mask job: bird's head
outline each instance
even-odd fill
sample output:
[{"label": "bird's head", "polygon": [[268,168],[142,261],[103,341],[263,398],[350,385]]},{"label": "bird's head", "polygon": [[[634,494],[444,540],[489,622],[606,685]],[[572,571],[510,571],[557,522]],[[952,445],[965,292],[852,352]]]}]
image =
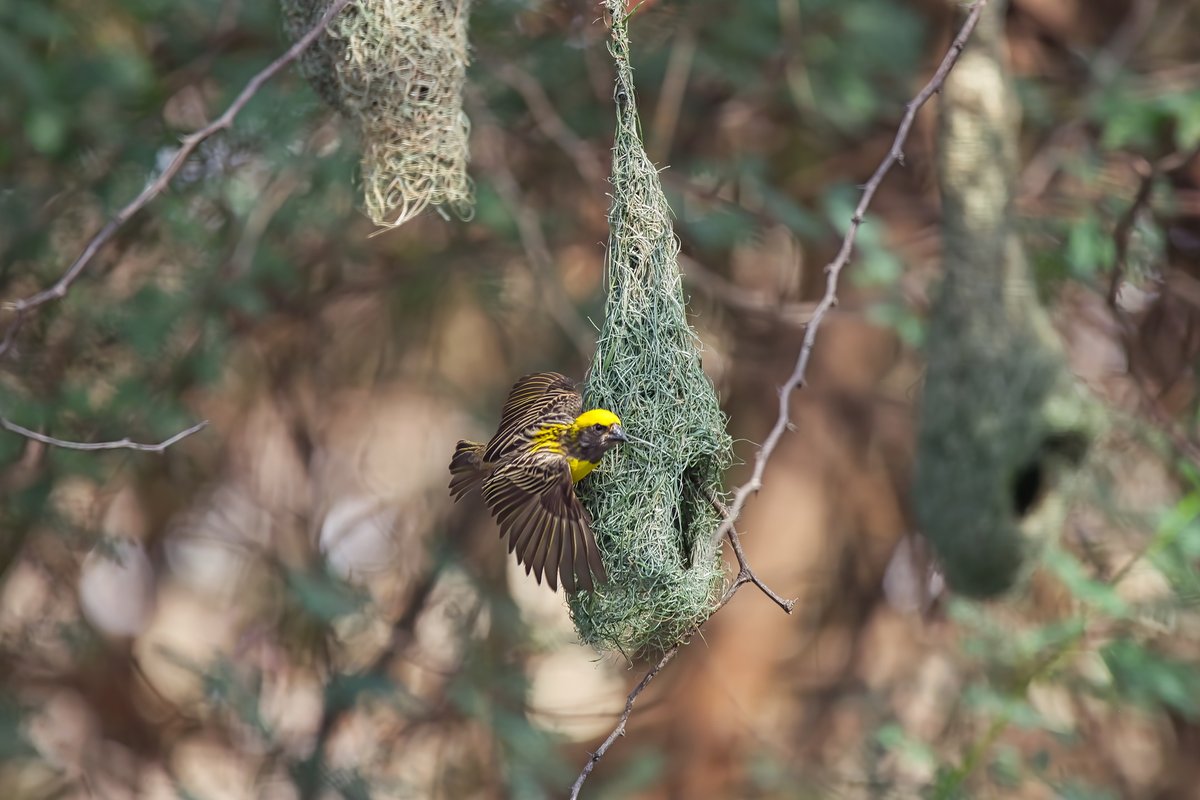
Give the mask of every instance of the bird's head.
[{"label": "bird's head", "polygon": [[586,460],[598,463],[604,453],[619,443],[629,441],[618,416],[612,412],[605,409],[594,409],[585,412],[575,419],[574,426],[580,450]]}]

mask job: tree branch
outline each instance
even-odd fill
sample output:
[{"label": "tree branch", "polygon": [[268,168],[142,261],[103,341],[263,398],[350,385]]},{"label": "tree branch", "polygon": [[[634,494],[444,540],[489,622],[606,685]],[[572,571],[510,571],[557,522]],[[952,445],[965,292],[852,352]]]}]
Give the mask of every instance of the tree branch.
[{"label": "tree branch", "polygon": [[623,711],[615,728],[594,752],[590,755],[581,772],[571,787],[569,800],[577,800],[583,784],[596,765],[604,756],[618,738],[624,735],[626,726],[636,701],[642,692],[665,666],[670,663],[678,653],[681,645],[677,644],[666,651],[661,658],[642,678],[629,694]]},{"label": "tree branch", "polygon": [[[614,729],[591,755],[571,788],[570,800],[577,800],[580,790],[597,763],[601,760],[617,739],[624,734],[635,703],[640,695],[663,668],[675,658],[682,646],[698,633],[701,626],[697,625],[685,634],[681,641],[667,650],[660,659],[642,678],[627,697],[624,709]],[[748,583],[753,583],[768,597],[790,615],[797,601],[782,598],[758,578],[747,562],[735,529],[730,526],[729,538],[739,565],[739,572],[713,608],[709,618],[730,602],[741,587]],[[710,494],[708,499],[723,510],[725,506],[714,496]]]},{"label": "tree branch", "polygon": [[514,63],[504,62],[491,65],[496,77],[520,94],[536,125],[549,140],[553,142],[570,158],[579,174],[590,187],[607,185],[608,179],[601,160],[588,144],[565,123],[539,81]]},{"label": "tree branch", "polygon": [[942,86],[947,76],[956,63],[988,0],[977,0],[934,75],[907,106],[890,150],[863,188],[862,194],[836,257],[826,267],[826,285],[823,297],[816,307],[807,326],[795,367],[779,392],[778,417],[757,455],[751,478],[736,491],[729,513],[713,535],[714,544],[727,535],[740,515],[749,496],[760,491],[766,465],[790,423],[789,407],[791,392],[804,386],[809,362],[816,335],[824,318],[836,304],[839,278],[851,255],[858,231],[872,200],[884,178],[896,163],[903,164],[903,148],[915,119],[916,113]]},{"label": "tree branch", "polygon": [[714,272],[698,261],[684,254],[680,254],[679,261],[686,282],[716,302],[730,309],[761,317],[791,328],[803,328],[811,321],[817,304],[813,302],[780,302],[765,292],[746,288]]},{"label": "tree branch", "polygon": [[[790,615],[794,608],[796,601],[784,599],[763,582],[750,567],[743,550],[735,527],[730,524],[728,537],[740,570],[726,595],[730,600],[739,587],[747,583],[752,583],[786,613]],[[707,490],[706,494],[711,504],[727,520],[729,513],[729,509],[714,492]],[[718,608],[728,600],[723,599]]]},{"label": "tree branch", "polygon": [[[794,370],[780,391],[779,415],[773,428],[758,454],[751,479],[737,490],[732,506],[724,511],[724,518],[715,535],[715,541],[728,536],[739,564],[738,575],[716,604],[709,618],[726,605],[744,584],[752,583],[790,614],[795,602],[783,599],[758,579],[747,563],[734,526],[749,495],[761,489],[763,471],[780,439],[790,423],[788,402],[792,391],[804,385],[807,368],[816,334],[823,318],[837,302],[838,278],[849,260],[857,234],[869,205],[886,175],[895,164],[903,162],[903,147],[918,111],[941,87],[977,24],[987,0],[977,0],[934,75],[907,106],[890,150],[865,186],[838,253],[826,268],[827,279],[825,293],[809,321]],[[587,778],[619,737],[623,735],[637,699],[653,680],[676,656],[680,648],[700,629],[697,625],[678,643],[667,650],[656,664],[652,666],[628,695],[624,709],[611,733],[589,757],[571,788],[569,800],[576,800]]]},{"label": "tree branch", "polygon": [[116,441],[88,443],[68,441],[41,434],[12,422],[0,416],[0,426],[11,432],[44,444],[66,449],[85,451],[111,450],[122,449],[146,452],[162,453],[169,447],[207,427],[209,422],[204,420],[184,430],[157,444],[141,443],[135,442],[126,437]]},{"label": "tree branch", "polygon": [[477,158],[482,167],[489,172],[493,187],[502,199],[517,228],[518,237],[526,253],[535,288],[540,296],[540,305],[571,340],[579,354],[586,361],[595,348],[594,332],[564,289],[549,243],[536,210],[527,202],[505,154],[506,135],[486,104],[473,95],[469,101],[472,118],[477,120],[480,130],[490,132],[492,136],[480,136],[482,146],[478,148]]},{"label": "tree branch", "polygon": [[320,36],[331,21],[349,4],[350,0],[334,0],[314,27],[298,40],[286,51],[253,77],[226,110],[215,120],[200,130],[183,137],[180,147],[170,162],[154,180],[148,184],[138,196],[123,208],[91,238],[79,256],[53,285],[27,297],[3,303],[0,307],[15,314],[0,344],[0,356],[11,348],[17,331],[28,318],[28,312],[52,301],[62,298],[103,247],[111,240],[119,229],[168,187],[171,180],[201,143],[218,132],[230,128],[235,118],[265,83],[298,57]]},{"label": "tree branch", "polygon": [[1172,152],[1152,162],[1137,156],[1134,166],[1139,182],[1132,201],[1118,219],[1114,228],[1115,264],[1111,275],[1107,298],[1110,308],[1117,310],[1120,285],[1127,272],[1130,242],[1139,214],[1151,207],[1151,197],[1156,179],[1185,167],[1200,155],[1200,143],[1188,150]]}]

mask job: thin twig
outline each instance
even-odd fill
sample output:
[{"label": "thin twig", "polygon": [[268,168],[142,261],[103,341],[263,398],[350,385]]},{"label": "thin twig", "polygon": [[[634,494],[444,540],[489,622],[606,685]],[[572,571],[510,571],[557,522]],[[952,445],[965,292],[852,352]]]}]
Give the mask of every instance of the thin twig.
[{"label": "thin twig", "polygon": [[461,551],[462,539],[472,527],[466,523],[469,512],[465,506],[457,509],[451,519],[446,520],[446,530],[451,532],[436,546],[428,567],[420,577],[412,583],[401,613],[392,624],[388,642],[365,667],[359,670],[341,672],[326,682],[326,702],[317,728],[315,744],[308,756],[293,766],[300,800],[310,800],[320,795],[327,783],[325,760],[329,742],[343,719],[354,711],[357,695],[331,692],[335,678],[346,678],[350,684],[360,681],[367,686],[367,680],[386,676],[391,665],[412,644],[415,627],[426,610],[445,570],[455,561],[449,555]]},{"label": "thin twig", "polygon": [[520,94],[535,123],[545,136],[559,147],[572,161],[578,173],[590,186],[601,186],[608,182],[601,160],[588,143],[566,124],[540,82],[526,71],[509,61],[493,65],[494,75]]},{"label": "thin twig", "polygon": [[791,393],[805,384],[807,368],[817,333],[826,314],[836,305],[839,276],[849,260],[857,234],[872,200],[884,178],[894,165],[904,161],[903,147],[918,111],[942,86],[947,76],[957,61],[988,0],[977,0],[934,75],[907,106],[889,151],[865,186],[839,250],[826,269],[826,286],[824,296],[818,304],[806,329],[795,367],[779,392],[778,418],[757,454],[751,478],[736,491],[729,513],[713,535],[714,544],[727,535],[740,515],[749,496],[761,489],[764,470],[783,434],[790,425],[789,407]]},{"label": "thin twig", "polygon": [[[1110,86],[1124,64],[1132,55],[1149,30],[1158,6],[1158,0],[1135,0],[1125,17],[1103,47],[1086,64],[1090,71],[1084,86],[1075,92],[1085,106],[1103,90]],[[1074,118],[1052,132],[1045,142],[1027,162],[1018,178],[1019,196],[1025,198],[1041,197],[1060,169],[1063,153],[1077,153],[1079,140],[1087,131],[1086,119]]]},{"label": "thin twig", "polygon": [[[623,736],[634,706],[640,695],[663,668],[674,659],[683,645],[699,632],[699,624],[684,634],[680,641],[667,650],[656,664],[652,666],[628,695],[623,711],[615,727],[597,749],[591,754],[571,788],[570,800],[577,800],[581,788],[589,775],[619,737]],[[735,531],[731,526],[729,537],[739,564],[739,572],[708,615],[709,619],[727,605],[740,588],[748,583],[753,583],[768,597],[782,608],[786,613],[791,614],[796,601],[782,598],[761,581],[749,566]],[[711,493],[709,499],[720,507],[724,507]]]},{"label": "thin twig", "polygon": [[14,318],[6,331],[2,341],[0,341],[0,356],[9,350],[15,340],[16,336],[24,321],[25,316],[25,312],[18,310],[14,313]]},{"label": "thin twig", "polygon": [[[742,585],[746,583],[752,583],[790,616],[797,601],[785,599],[775,592],[761,580],[750,566],[746,558],[735,527],[731,525],[729,529],[728,537],[739,567],[739,572],[732,585],[729,597]],[[729,509],[723,502],[711,489],[707,489],[706,494],[711,504],[724,518],[728,518]]]},{"label": "thin twig", "polygon": [[581,356],[587,361],[595,346],[593,332],[564,288],[556,267],[554,258],[539,217],[534,208],[528,203],[504,151],[505,134],[488,107],[473,94],[469,100],[472,119],[478,120],[479,128],[493,135],[479,137],[483,144],[478,149],[478,161],[489,172],[493,186],[516,223],[518,237],[527,255],[536,290],[541,296],[541,305],[560,328],[570,339]]},{"label": "thin twig", "polygon": [[629,694],[623,711],[615,728],[601,744],[590,756],[571,788],[569,800],[577,800],[583,784],[594,768],[620,736],[624,735],[627,723],[631,715],[635,702],[642,692],[664,667],[668,665],[678,654],[681,645],[677,644],[666,651],[661,658],[642,678]]},{"label": "thin twig", "polygon": [[679,33],[670,54],[655,110],[647,150],[653,160],[664,160],[668,158],[683,104],[697,46],[697,38],[691,26],[685,26]]},{"label": "thin twig", "polygon": [[[1134,322],[1123,311],[1119,302],[1120,287],[1128,272],[1131,239],[1139,214],[1151,208],[1152,190],[1158,178],[1185,167],[1200,155],[1200,143],[1189,150],[1172,152],[1152,162],[1140,158],[1134,165],[1140,181],[1134,197],[1115,225],[1113,235],[1116,255],[1107,293],[1107,302],[1125,337],[1125,348],[1130,374],[1134,376],[1139,404],[1166,435],[1179,454],[1200,465],[1200,445],[1184,431],[1164,408],[1160,401],[1139,376],[1132,341],[1136,334]],[[1167,290],[1175,289],[1177,297],[1179,284],[1168,279]]]},{"label": "thin twig", "polygon": [[1116,311],[1120,285],[1127,272],[1130,242],[1139,214],[1149,208],[1153,187],[1158,178],[1185,167],[1200,155],[1200,143],[1187,151],[1174,151],[1152,162],[1140,157],[1135,161],[1134,169],[1140,180],[1133,199],[1116,223],[1113,234],[1116,255],[1107,297],[1109,306]]},{"label": "thin twig", "polygon": [[[826,267],[827,279],[825,295],[816,308],[807,328],[795,369],[781,390],[779,418],[758,455],[752,478],[737,491],[732,507],[726,510],[715,540],[728,536],[740,567],[738,574],[709,614],[709,619],[726,605],[744,584],[753,583],[789,614],[795,602],[783,599],[761,582],[747,564],[734,525],[749,495],[761,488],[763,469],[789,424],[788,401],[791,391],[803,385],[814,339],[822,319],[836,303],[838,279],[850,256],[856,235],[868,207],[884,177],[893,165],[903,160],[902,147],[913,124],[916,113],[941,87],[977,24],[987,0],[977,0],[933,77],[908,105],[889,153],[865,186],[840,249],[833,261]],[[571,788],[569,800],[577,800],[583,784],[617,739],[623,735],[637,699],[652,681],[676,656],[680,648],[700,629],[696,626],[667,651],[628,694],[624,709],[614,729],[589,757]]]},{"label": "thin twig", "polygon": [[767,597],[775,603],[786,613],[790,615],[794,609],[797,601],[793,599],[785,599],[774,591],[760,579],[748,564],[735,528],[731,526],[728,537],[739,565],[739,572],[733,586],[739,587],[747,582],[752,583]]},{"label": "thin twig", "polygon": [[723,277],[689,256],[680,254],[679,259],[685,281],[708,296],[714,301],[731,309],[767,317],[772,321],[795,328],[805,327],[811,320],[817,304],[813,302],[777,302],[765,292],[745,288]]},{"label": "thin twig", "polygon": [[209,422],[204,420],[186,429],[157,444],[139,443],[126,438],[117,441],[101,442],[76,442],[64,440],[38,433],[8,420],[0,416],[0,426],[11,432],[41,443],[65,449],[89,451],[125,449],[146,452],[162,453],[169,447],[207,427]]},{"label": "thin twig", "polygon": [[1133,231],[1136,225],[1139,214],[1148,206],[1153,187],[1158,174],[1155,166],[1145,159],[1139,157],[1134,167],[1139,177],[1139,184],[1133,201],[1118,220],[1114,229],[1115,261],[1110,280],[1107,298],[1109,305],[1115,312],[1118,308],[1118,299],[1121,284],[1127,272],[1129,247]]},{"label": "thin twig", "polygon": [[293,61],[317,39],[328,25],[348,4],[351,0],[334,0],[314,27],[298,40],[286,51],[253,77],[224,112],[210,124],[200,130],[183,137],[179,148],[170,162],[142,191],[137,197],[123,208],[91,238],[81,253],[59,279],[50,287],[24,298],[4,303],[1,307],[16,314],[0,344],[0,356],[11,347],[17,329],[27,320],[29,311],[47,303],[62,298],[98,253],[114,236],[119,229],[168,187],[171,180],[201,143],[220,131],[230,128],[235,118],[266,82]]}]

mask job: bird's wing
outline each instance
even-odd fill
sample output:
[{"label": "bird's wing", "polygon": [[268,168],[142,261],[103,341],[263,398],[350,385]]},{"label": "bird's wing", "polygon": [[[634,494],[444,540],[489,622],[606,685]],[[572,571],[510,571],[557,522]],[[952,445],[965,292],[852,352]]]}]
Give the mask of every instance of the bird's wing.
[{"label": "bird's wing", "polygon": [[522,454],[502,464],[485,480],[482,491],[484,499],[499,524],[501,535],[508,537],[508,548],[539,582],[544,574],[551,588],[556,589],[560,579],[564,590],[569,593],[578,589],[594,589],[593,576],[603,583],[607,578],[587,514],[575,494],[567,460],[558,454],[539,451]]},{"label": "bird's wing", "polygon": [[519,379],[511,389],[502,411],[500,424],[496,433],[489,442],[483,456],[484,462],[493,463],[526,442],[521,435],[528,429],[546,424],[563,424],[572,422],[582,411],[582,397],[572,381],[559,373],[545,372],[527,375]]}]

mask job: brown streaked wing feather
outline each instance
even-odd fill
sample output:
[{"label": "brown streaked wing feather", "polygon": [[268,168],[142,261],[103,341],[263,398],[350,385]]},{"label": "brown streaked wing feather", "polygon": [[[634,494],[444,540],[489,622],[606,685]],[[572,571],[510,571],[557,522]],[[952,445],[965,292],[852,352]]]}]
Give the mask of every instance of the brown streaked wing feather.
[{"label": "brown streaked wing feather", "polygon": [[587,584],[583,587],[589,590],[594,588],[591,581],[592,577],[601,583],[607,582],[608,578],[599,549],[596,543],[590,524],[587,524],[585,530],[586,534],[581,541],[577,542],[577,551],[582,547],[585,551],[583,558],[587,565],[579,567],[578,574],[587,578]]},{"label": "brown streaked wing feather", "polygon": [[560,373],[546,372],[527,375],[518,380],[511,389],[501,413],[501,420],[496,433],[488,443],[482,458],[489,463],[499,460],[521,443],[519,435],[528,428],[544,423],[570,423],[582,412],[582,397],[572,381]]},{"label": "brown streaked wing feather", "polygon": [[[561,539],[562,518],[550,511],[548,523],[543,529],[541,538],[536,543],[532,542],[525,552],[528,559],[527,563],[540,584],[542,575],[546,575],[548,583],[552,589],[557,589],[557,574],[558,564],[552,560],[552,554],[556,544]],[[552,568],[548,575],[545,569],[546,563],[550,559]]]},{"label": "brown streaked wing feather", "polygon": [[544,573],[551,589],[557,589],[558,581],[558,574],[561,568],[565,540],[573,538],[574,532],[570,530],[568,521],[564,518],[559,518],[555,527],[556,534],[546,547],[545,556],[545,569]]},{"label": "brown streaked wing feather", "polygon": [[450,494],[456,502],[473,487],[483,480],[486,474],[486,470],[482,460],[482,455],[485,445],[465,440],[459,440],[450,464],[449,469],[452,476],[449,486]]},{"label": "brown streaked wing feather", "polygon": [[573,592],[575,588],[574,570],[575,566],[575,544],[576,536],[569,535],[562,538],[562,551],[558,562],[559,570],[559,575],[564,592]]},{"label": "brown streaked wing feather", "polygon": [[501,413],[502,424],[510,418],[533,403],[540,403],[545,395],[563,392],[577,392],[574,382],[562,374],[554,372],[540,372],[526,375],[518,379],[511,389]]},{"label": "brown streaked wing feather", "polygon": [[551,588],[557,588],[560,581],[566,591],[593,587],[593,576],[604,581],[605,574],[585,510],[575,496],[567,462],[561,455],[538,451],[517,457],[499,467],[484,483],[483,496],[499,525],[502,535],[507,537],[509,549],[539,582],[544,575]]}]

